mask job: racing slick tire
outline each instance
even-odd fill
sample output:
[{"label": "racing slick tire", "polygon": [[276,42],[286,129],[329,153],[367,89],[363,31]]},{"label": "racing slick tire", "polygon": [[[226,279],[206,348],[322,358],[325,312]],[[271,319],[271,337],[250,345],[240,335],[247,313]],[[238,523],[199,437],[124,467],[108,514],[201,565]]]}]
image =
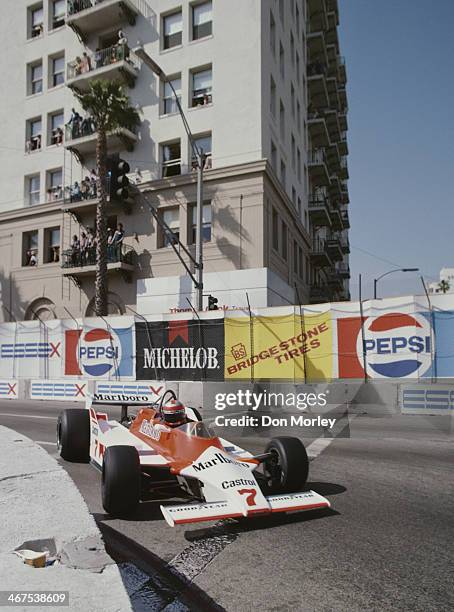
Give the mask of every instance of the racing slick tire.
[{"label": "racing slick tire", "polygon": [[67,461],[74,462],[88,462],[90,449],[90,418],[88,409],[79,409],[66,409],[59,415],[57,423],[57,448],[61,457]]},{"label": "racing slick tire", "polygon": [[109,447],[105,450],[103,462],[102,475],[102,503],[105,510],[109,515],[122,517],[130,515],[135,511],[140,502],[141,486],[141,476],[139,456],[136,447],[123,445]]},{"label": "racing slick tire", "polygon": [[289,493],[301,491],[306,483],[309,471],[309,461],[304,445],[298,438],[290,437],[278,437],[272,439],[267,446],[265,452],[271,453],[272,459],[264,461],[264,470],[267,480],[269,489],[271,493]]}]

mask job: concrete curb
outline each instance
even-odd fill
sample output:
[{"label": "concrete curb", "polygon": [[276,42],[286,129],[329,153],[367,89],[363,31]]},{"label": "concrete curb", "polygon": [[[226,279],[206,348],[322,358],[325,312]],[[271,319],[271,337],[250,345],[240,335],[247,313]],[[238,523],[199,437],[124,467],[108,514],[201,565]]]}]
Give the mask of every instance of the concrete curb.
[{"label": "concrete curb", "polygon": [[[118,567],[106,552],[99,530],[84,500],[66,471],[44,450],[28,438],[8,428],[0,426],[0,503],[2,522],[2,534],[0,540],[0,582],[2,590],[31,591],[57,590],[69,592],[69,608],[57,607],[62,610],[87,611],[131,611],[131,605]],[[42,569],[34,568],[24,564],[12,551],[27,542],[27,548],[33,548],[29,541],[54,539],[56,552],[61,561]],[[14,606],[14,610],[29,608]],[[34,609],[49,609],[35,606]]]}]

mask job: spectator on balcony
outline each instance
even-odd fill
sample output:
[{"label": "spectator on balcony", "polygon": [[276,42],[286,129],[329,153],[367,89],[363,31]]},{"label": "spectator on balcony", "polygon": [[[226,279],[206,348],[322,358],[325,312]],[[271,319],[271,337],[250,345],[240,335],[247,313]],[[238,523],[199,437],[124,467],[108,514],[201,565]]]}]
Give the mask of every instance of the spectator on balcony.
[{"label": "spectator on balcony", "polygon": [[108,228],[107,231],[107,257],[108,261],[111,261],[112,259],[114,249],[113,246],[113,240],[114,232],[112,228]]},{"label": "spectator on balcony", "polygon": [[97,180],[96,173],[94,177],[93,175],[93,170],[89,178],[87,177],[89,181],[89,197],[94,200],[97,196]]},{"label": "spectator on balcony", "polygon": [[73,238],[71,244],[71,260],[73,265],[78,265],[80,258],[80,243],[79,239],[77,235],[73,235]]},{"label": "spectator on balcony", "polygon": [[61,145],[63,142],[64,135],[63,131],[61,127],[59,127],[52,130],[51,143],[53,145]]},{"label": "spectator on balcony", "polygon": [[36,266],[37,264],[37,260],[36,255],[34,251],[27,251],[27,266]]},{"label": "spectator on balcony", "polygon": [[87,253],[90,254],[93,252],[95,245],[95,238],[93,234],[93,232],[91,228],[87,228]]},{"label": "spectator on balcony", "polygon": [[93,134],[95,130],[93,120],[91,117],[86,117],[82,119],[80,126],[81,135],[84,136],[88,135]]},{"label": "spectator on balcony", "polygon": [[86,73],[91,71],[91,60],[87,53],[88,52],[83,52],[83,54],[81,62],[81,73]]},{"label": "spectator on balcony", "polygon": [[112,239],[112,244],[116,245],[117,246],[122,244],[125,232],[124,231],[123,226],[120,222],[117,226],[117,228],[114,233]]},{"label": "spectator on balcony", "polygon": [[71,126],[71,138],[74,139],[80,137],[82,118],[80,114],[72,107],[72,113],[70,119],[67,124],[67,126]]},{"label": "spectator on balcony", "polygon": [[74,70],[75,76],[79,76],[82,72],[83,64],[82,65],[82,60],[80,56],[76,56],[76,58],[73,65],[74,65]]},{"label": "spectator on balcony", "polygon": [[80,190],[82,199],[85,200],[89,198],[90,184],[88,177],[84,177],[86,178],[81,181]]},{"label": "spectator on balcony", "polygon": [[82,196],[81,195],[81,189],[79,183],[76,181],[72,187],[71,190],[71,200],[72,202],[76,201],[80,201]]},{"label": "spectator on balcony", "polygon": [[103,65],[103,58],[101,50],[98,48],[96,48],[95,55],[95,68],[97,69],[102,67]]}]

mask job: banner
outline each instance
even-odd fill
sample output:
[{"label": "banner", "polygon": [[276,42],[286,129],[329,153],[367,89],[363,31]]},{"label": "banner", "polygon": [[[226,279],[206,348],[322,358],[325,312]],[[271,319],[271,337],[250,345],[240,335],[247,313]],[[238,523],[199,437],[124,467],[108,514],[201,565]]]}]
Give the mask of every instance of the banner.
[{"label": "banner", "polygon": [[201,381],[205,380],[216,381],[223,380],[224,372],[224,320],[220,319],[167,321],[159,322],[136,322],[136,380],[186,380]]},{"label": "banner", "polygon": [[33,399],[43,400],[47,399],[51,400],[70,401],[85,401],[88,394],[88,387],[87,382],[82,380],[58,382],[59,381],[39,380],[32,380],[30,388],[30,398]]},{"label": "banner", "polygon": [[3,399],[14,399],[12,400],[18,399],[18,380],[8,379],[10,380],[0,380],[0,398]]},{"label": "banner", "polygon": [[293,314],[275,317],[254,316],[251,321],[250,317],[225,318],[225,380],[294,380],[298,381],[325,380],[332,378],[332,351],[333,341],[331,316],[329,312],[301,316]]}]

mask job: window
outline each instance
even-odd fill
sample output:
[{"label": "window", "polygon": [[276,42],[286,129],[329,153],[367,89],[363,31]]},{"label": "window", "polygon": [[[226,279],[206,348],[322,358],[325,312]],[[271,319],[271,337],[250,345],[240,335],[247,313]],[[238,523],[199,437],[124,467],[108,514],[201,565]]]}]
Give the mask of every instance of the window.
[{"label": "window", "polygon": [[295,64],[295,43],[293,33],[291,33],[290,38],[290,47],[291,61],[293,67]]},{"label": "window", "polygon": [[302,167],[301,164],[301,152],[298,146],[297,151],[297,174],[299,182],[301,182]]},{"label": "window", "polygon": [[35,175],[31,176],[26,179],[26,196],[28,205],[34,205],[40,203],[40,174]]},{"label": "window", "polygon": [[271,164],[275,172],[277,173],[277,150],[275,145],[271,140]]},{"label": "window", "polygon": [[65,22],[66,5],[65,0],[53,0],[52,5],[52,19],[51,28],[56,29],[63,26]]},{"label": "window", "polygon": [[22,266],[36,266],[38,263],[38,231],[35,230],[33,231],[23,233],[22,238]]},{"label": "window", "polygon": [[[203,242],[207,242],[211,241],[212,215],[212,211],[211,204],[204,203],[202,212],[203,216],[202,227],[202,232]],[[197,216],[197,209],[196,205],[191,205],[191,224],[190,239],[192,244],[196,244]]]},{"label": "window", "polygon": [[193,6],[192,11],[192,39],[196,40],[212,35],[212,0]]},{"label": "window", "polygon": [[294,186],[292,186],[292,202],[296,209],[297,203],[296,194],[296,190]]},{"label": "window", "polygon": [[279,247],[279,235],[278,214],[277,212],[273,207],[272,212],[272,245],[274,250],[278,251]]},{"label": "window", "polygon": [[29,24],[28,33],[28,39],[36,38],[42,35],[44,30],[44,15],[43,8],[42,4],[36,6],[29,9],[28,14],[28,20]]},{"label": "window", "polygon": [[298,246],[296,240],[294,240],[293,247],[293,270],[295,275],[297,275],[298,271]]},{"label": "window", "polygon": [[279,0],[279,13],[280,19],[282,24],[284,24],[284,0]]},{"label": "window", "polygon": [[[205,160],[204,169],[211,169],[212,138],[211,133],[204,135],[194,137],[195,145],[198,149],[202,151],[205,156]],[[190,147],[190,155],[192,162],[192,170],[197,170],[197,160],[192,150],[192,147]]]},{"label": "window", "polygon": [[280,170],[280,179],[282,184],[285,190],[286,184],[286,166],[284,161],[282,160],[281,159]]},{"label": "window", "polygon": [[65,65],[64,54],[59,55],[50,59],[50,73],[49,78],[50,82],[48,86],[53,87],[64,84],[65,78]]},{"label": "window", "polygon": [[45,230],[44,241],[45,245],[44,258],[44,263],[55,263],[59,262],[60,258],[60,227],[53,227]]},{"label": "window", "polygon": [[181,173],[181,144],[179,140],[174,142],[161,145],[162,173],[163,178],[182,174]]},{"label": "window", "polygon": [[296,110],[296,114],[297,128],[300,133],[301,133],[301,108],[300,103],[297,99]]},{"label": "window", "polygon": [[285,76],[285,58],[284,49],[281,42],[280,42],[279,58],[280,72],[283,79]]},{"label": "window", "polygon": [[28,153],[41,150],[42,146],[42,124],[41,117],[28,120],[26,129],[27,133],[26,148],[26,152]]},{"label": "window", "polygon": [[62,176],[63,176],[61,167],[54,170],[48,171],[47,176],[47,184],[46,201],[49,202],[59,200],[62,198],[63,194],[62,183],[63,185]]},{"label": "window", "polygon": [[212,69],[210,68],[192,72],[192,107],[206,105],[212,103]]},{"label": "window", "polygon": [[281,238],[282,236],[281,245],[281,254],[284,259],[287,260],[288,255],[287,250],[288,252],[288,229],[286,224],[282,220],[281,229]]},{"label": "window", "polygon": [[28,95],[31,95],[41,93],[43,90],[43,76],[42,61],[29,65],[29,74]]},{"label": "window", "polygon": [[300,83],[300,57],[297,51],[296,54],[296,74],[298,83]]},{"label": "window", "polygon": [[165,229],[163,229],[162,240],[161,246],[166,247],[172,244],[177,244],[180,235],[179,218],[179,208],[170,208],[162,210],[162,219],[164,223],[168,226],[172,233],[169,232]]},{"label": "window", "polygon": [[296,26],[296,30],[299,37],[300,29],[300,13],[297,5],[296,8],[296,14],[295,18]]},{"label": "window", "polygon": [[176,93],[181,104],[181,76],[171,77],[170,82],[168,81],[163,84],[163,114],[165,115],[174,113],[178,112],[178,108],[174,93],[172,89],[172,85]]},{"label": "window", "polygon": [[64,123],[64,115],[63,111],[57,111],[49,116],[49,130],[48,145],[59,145],[63,143],[64,131],[63,133]]},{"label": "window", "polygon": [[304,273],[303,256],[303,252],[301,247],[299,247],[298,250],[298,269],[299,275],[302,280],[304,280]]},{"label": "window", "polygon": [[282,100],[280,100],[280,111],[279,115],[280,123],[280,132],[282,140],[285,141],[285,109]]},{"label": "window", "polygon": [[296,166],[296,142],[294,137],[292,133],[291,140],[291,145],[292,167],[295,172]]},{"label": "window", "polygon": [[273,14],[270,10],[270,45],[273,56],[275,56],[276,52],[276,26]]},{"label": "window", "polygon": [[298,197],[297,204],[297,209],[299,214],[301,214],[301,197]]},{"label": "window", "polygon": [[163,25],[163,49],[169,49],[178,46],[182,44],[182,29],[183,25],[182,20],[182,12],[180,11],[164,16],[162,21]]},{"label": "window", "polygon": [[270,78],[270,111],[274,118],[276,115],[276,85],[274,80],[272,76]]},{"label": "window", "polygon": [[295,89],[293,83],[291,83],[291,108],[292,116],[294,119],[296,111],[296,106]]}]

